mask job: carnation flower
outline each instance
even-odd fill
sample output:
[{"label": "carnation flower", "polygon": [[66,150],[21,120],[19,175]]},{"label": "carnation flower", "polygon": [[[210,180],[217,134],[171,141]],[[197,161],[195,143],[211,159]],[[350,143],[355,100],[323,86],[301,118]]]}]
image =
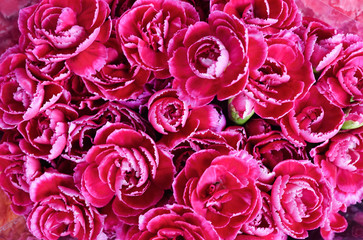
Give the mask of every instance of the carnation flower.
[{"label": "carnation flower", "polygon": [[263,64],[255,71],[251,71],[249,80],[246,87],[246,91],[250,94],[255,103],[254,110],[260,117],[271,119],[279,119],[288,113],[294,106],[296,100],[303,97],[308,91],[315,81],[312,68],[311,63],[304,58],[301,40],[292,32],[286,31],[271,37],[266,40],[267,46],[267,56]]},{"label": "carnation flower", "polygon": [[297,100],[293,109],[280,120],[282,131],[287,138],[292,141],[298,146],[305,145],[305,141],[315,143],[322,142],[337,134],[344,122],[344,114],[342,109],[330,103],[323,95],[318,92],[317,88],[313,86],[303,99]]},{"label": "carnation flower", "polygon": [[45,173],[31,183],[30,190],[30,195],[32,200],[36,202],[31,212],[27,218],[27,225],[31,232],[39,239],[48,239],[55,240],[63,237],[74,238],[82,240],[101,239],[103,234],[102,232],[104,217],[94,207],[89,205],[78,191],[74,188],[73,178],[71,176],[58,173]]},{"label": "carnation flower", "polygon": [[139,218],[139,229],[136,227],[131,227],[122,239],[129,240],[147,240],[156,238],[159,236],[166,238],[172,238],[195,239],[216,240],[220,239],[210,222],[189,208],[183,205],[173,204],[175,205],[168,205],[150,210]]},{"label": "carnation flower", "polygon": [[124,54],[119,43],[113,35],[111,37],[105,45],[107,49],[107,56],[106,63],[96,74],[89,76],[83,78],[84,83],[89,92],[108,100],[128,101],[137,99],[142,94],[146,83],[151,80],[151,72],[138,66],[129,63]]},{"label": "carnation flower", "polygon": [[187,119],[189,115],[189,109],[186,103],[178,99],[177,92],[174,90],[168,89],[160,91],[151,96],[148,102],[148,106],[149,110],[148,115],[149,122],[153,125],[154,129],[163,134],[167,134],[169,132],[177,132],[185,126]]},{"label": "carnation flower", "polygon": [[244,151],[232,152],[226,155],[224,155],[212,149],[201,150],[193,154],[187,159],[185,167],[176,177],[173,184],[174,196],[177,203],[189,206],[212,223],[220,237],[224,239],[234,239],[242,225],[252,221],[257,215],[261,207],[262,202],[260,190],[256,187],[256,181],[260,174],[259,168],[255,159]]},{"label": "carnation flower", "polygon": [[28,120],[34,117],[39,113],[44,111],[56,103],[68,103],[70,97],[61,85],[53,82],[41,82],[30,75],[28,70],[26,67],[26,55],[22,53],[18,47],[14,47],[8,51],[8,55],[4,55],[0,60],[0,90],[2,93],[0,99],[0,126],[4,129],[10,129],[14,128],[23,121]]},{"label": "carnation flower", "polygon": [[81,102],[79,110],[83,112],[82,116],[69,123],[69,134],[65,151],[64,157],[77,162],[84,161],[84,157],[94,143],[96,132],[107,123],[122,123],[127,125],[136,130],[140,130],[149,133],[149,135],[153,136],[153,132],[149,123],[138,114],[130,109],[122,105],[115,102],[106,102],[94,100],[95,101],[90,100]]},{"label": "carnation flower", "polygon": [[359,42],[353,44],[342,52],[340,57],[338,58],[325,69],[321,75],[318,81],[318,87],[319,91],[323,94],[334,104],[340,107],[349,107],[357,103],[361,103],[363,99],[363,91],[360,82],[363,77],[362,61],[363,57],[363,42]]},{"label": "carnation flower", "polygon": [[254,27],[258,27],[261,31],[267,34],[276,33],[283,29],[291,29],[300,26],[302,17],[294,0],[268,0],[264,1],[252,0],[245,0],[241,1],[237,0],[210,0],[211,7],[211,11],[220,10],[232,15],[236,16],[246,23]]},{"label": "carnation flower", "polygon": [[[175,78],[173,82],[173,88],[177,90],[180,98],[192,106],[202,106],[208,104],[216,95],[219,100],[224,100],[236,95],[244,89],[248,75],[249,62],[248,55],[248,36],[246,27],[237,19],[217,10],[209,15],[208,22],[198,22],[184,30],[179,31],[173,38],[169,45],[168,50],[170,56],[169,65],[171,75]],[[260,60],[260,55],[255,57]]]},{"label": "carnation flower", "polygon": [[105,63],[105,59],[107,56],[106,48],[101,44],[108,39],[112,22],[108,18],[110,11],[109,6],[102,0],[57,1],[47,0],[43,0],[37,4],[22,9],[19,14],[19,29],[22,35],[21,47],[32,53],[38,60],[46,62],[50,60],[56,62],[65,60],[71,70],[80,75],[88,75],[94,72],[95,69],[100,69]]},{"label": "carnation flower", "polygon": [[320,168],[308,161],[288,160],[277,164],[274,170],[276,175],[276,179],[272,187],[271,196],[271,204],[273,218],[278,228],[291,237],[303,239],[308,236],[308,231],[319,227],[323,227],[332,209],[333,193],[331,186],[325,179]]},{"label": "carnation flower", "polygon": [[165,152],[157,147],[154,141],[145,132],[137,131],[124,123],[106,123],[106,125],[97,131],[93,145],[84,158],[85,162],[80,163],[75,170],[75,180],[79,185],[82,194],[88,202],[97,207],[103,207],[108,204],[112,204],[112,211],[122,220],[128,222],[135,222],[138,216],[145,210],[155,205],[163,196],[165,190],[171,187],[172,178],[174,173],[174,167],[170,156]]},{"label": "carnation flower", "polygon": [[70,121],[76,119],[78,114],[74,109],[64,104],[57,104],[29,120],[23,122],[18,126],[18,130],[24,138],[20,140],[19,145],[22,151],[31,156],[38,157],[51,161],[60,155],[64,149],[65,149],[68,135],[68,125]]},{"label": "carnation flower", "polygon": [[131,8],[127,11],[118,19],[116,28],[117,34],[120,41],[125,55],[131,65],[138,65],[145,69],[154,71],[157,76],[162,78],[169,77],[168,63],[167,48],[171,38],[181,29],[185,28],[199,20],[198,14],[191,4],[183,1],[165,0],[160,1],[154,0],[139,0],[134,3]]},{"label": "carnation flower", "polygon": [[324,175],[335,189],[335,196],[339,201],[344,203],[347,205],[356,203],[363,197],[363,188],[361,187],[363,182],[361,153],[362,151],[362,130],[359,129],[355,131],[338,134],[321,144],[311,150],[311,154],[314,159],[314,162],[321,167]]},{"label": "carnation flower", "polygon": [[285,160],[294,159],[307,159],[308,157],[307,153],[304,147],[297,147],[292,143],[279,131],[271,131],[259,135],[251,136],[247,139],[245,149],[252,155],[257,159],[262,161],[263,165],[272,170],[276,164]]},{"label": "carnation flower", "polygon": [[0,186],[5,192],[11,200],[11,207],[14,212],[18,214],[27,214],[31,211],[33,203],[30,199],[29,194],[29,182],[24,172],[27,172],[26,168],[25,157],[16,143],[10,142],[3,142],[0,146]]}]

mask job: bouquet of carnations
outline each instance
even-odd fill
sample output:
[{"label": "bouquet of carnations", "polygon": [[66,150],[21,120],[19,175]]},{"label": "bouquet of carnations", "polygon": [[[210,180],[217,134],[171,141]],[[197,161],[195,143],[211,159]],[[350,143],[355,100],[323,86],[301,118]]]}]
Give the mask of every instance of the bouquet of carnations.
[{"label": "bouquet of carnations", "polygon": [[37,239],[78,239],[83,240],[130,239],[186,239],[229,240],[307,238],[310,230],[319,229],[323,239],[330,239],[347,228],[347,220],[340,214],[363,199],[363,40],[359,35],[345,34],[317,19],[303,16],[293,0],[42,0],[20,11],[18,25],[21,34],[17,45],[8,49],[0,58],[0,185],[10,199],[12,209],[16,214],[24,216],[30,233]]}]

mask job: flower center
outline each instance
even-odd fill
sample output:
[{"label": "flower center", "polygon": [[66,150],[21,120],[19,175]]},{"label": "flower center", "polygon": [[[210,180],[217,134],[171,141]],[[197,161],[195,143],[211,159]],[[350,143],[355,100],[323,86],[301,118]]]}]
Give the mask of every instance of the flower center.
[{"label": "flower center", "polygon": [[317,128],[321,125],[324,115],[324,112],[322,108],[322,107],[309,106],[309,107],[304,108],[302,112],[299,114],[298,114],[296,118],[299,123],[301,129],[310,129],[313,124],[316,125],[320,125],[314,127]]},{"label": "flower center", "polygon": [[223,44],[219,39],[212,37],[205,37],[193,44],[188,50],[188,60],[192,70],[198,76],[203,78],[214,79],[220,77],[225,70],[229,64],[229,54],[227,50]]}]

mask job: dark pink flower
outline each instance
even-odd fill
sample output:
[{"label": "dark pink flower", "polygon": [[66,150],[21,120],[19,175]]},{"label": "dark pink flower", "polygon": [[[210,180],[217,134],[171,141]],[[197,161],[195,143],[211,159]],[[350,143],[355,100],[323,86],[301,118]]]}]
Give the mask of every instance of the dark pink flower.
[{"label": "dark pink flower", "polygon": [[178,99],[178,96],[176,90],[169,89],[165,89],[158,92],[151,96],[148,102],[148,110],[149,108],[148,117],[150,123],[151,123],[155,130],[163,134],[168,134],[168,132],[177,132],[185,126],[187,119],[189,115],[189,109],[186,103]]},{"label": "dark pink flower", "polygon": [[43,158],[49,161],[52,160],[61,155],[66,146],[68,136],[69,122],[77,118],[78,114],[74,109],[67,105],[63,104],[56,104],[31,119],[23,122],[18,125],[18,130],[25,139],[21,139],[19,144],[21,149],[30,156]]},{"label": "dark pink flower", "polygon": [[344,133],[344,132],[338,134],[311,150],[311,154],[314,159],[314,162],[321,167],[324,175],[335,189],[335,196],[339,201],[344,203],[347,205],[354,204],[362,199],[363,195],[363,133],[361,127],[359,129]]},{"label": "dark pink flower", "polygon": [[139,0],[134,3],[131,9],[127,11],[118,19],[116,27],[117,34],[122,46],[125,55],[131,65],[138,65],[145,69],[152,70],[159,77],[164,78],[169,76],[167,48],[170,40],[179,30],[185,28],[199,20],[198,14],[192,5],[184,1],[164,0],[160,1],[156,0]]},{"label": "dark pink flower", "polygon": [[[198,22],[184,30],[179,31],[174,37],[169,45],[168,50],[170,58],[169,63],[170,74],[175,78],[173,82],[173,88],[177,89],[180,98],[192,106],[202,106],[208,104],[216,95],[219,100],[224,100],[234,96],[241,92],[245,86],[247,81],[249,65],[248,50],[248,44],[249,40],[259,46],[262,39],[257,39],[249,38],[246,27],[239,20],[220,11],[217,11],[209,15],[208,22]],[[260,64],[260,50],[254,57],[253,63]]]},{"label": "dark pink flower", "polygon": [[297,159],[295,160],[304,159],[308,159],[308,156],[305,147],[297,147],[292,143],[279,131],[270,131],[261,135],[250,136],[247,140],[245,149],[258,160],[261,160],[264,166],[271,170],[275,167],[275,165],[282,161],[290,159]]},{"label": "dark pink flower", "polygon": [[180,171],[184,168],[186,160],[194,153],[199,151],[203,149],[213,149],[217,150],[221,153],[227,154],[232,151],[240,150],[244,147],[246,139],[245,133],[243,128],[236,128],[230,127],[223,131],[218,133],[214,132],[210,130],[204,130],[196,131],[169,150],[173,156],[173,161],[178,173]]},{"label": "dark pink flower", "polygon": [[268,0],[264,1],[256,0],[211,0],[210,3],[212,12],[218,10],[223,11],[231,15],[234,15],[246,23],[254,27],[258,27],[261,31],[267,34],[275,33],[283,29],[290,29],[295,28],[301,25],[302,16],[294,0]]},{"label": "dark pink flower", "polygon": [[45,62],[39,61],[35,58],[31,56],[30,57],[28,53],[28,58],[26,59],[26,63],[25,68],[28,76],[32,79],[38,81],[48,81],[53,82],[62,83],[72,76],[71,70],[70,70],[66,61],[52,62]]},{"label": "dark pink flower", "polygon": [[361,82],[363,78],[363,69],[362,65],[363,57],[363,42],[356,43],[353,43],[341,53],[341,54],[335,61],[325,68],[320,77],[317,84],[319,91],[334,104],[341,107],[349,107],[363,101],[363,91]]},{"label": "dark pink flower", "polygon": [[280,120],[280,125],[285,136],[297,146],[306,144],[305,141],[313,143],[322,142],[337,134],[344,122],[344,113],[342,109],[332,104],[321,94],[318,91],[314,85],[303,99],[297,100],[293,109]]},{"label": "dark pink flower", "polygon": [[261,207],[262,202],[260,192],[256,185],[256,181],[260,174],[260,171],[256,160],[245,151],[235,151],[225,155],[213,149],[201,150],[193,154],[187,159],[185,167],[176,177],[173,184],[174,196],[177,203],[192,207],[197,213],[203,216],[212,223],[221,238],[226,239],[234,239],[242,225],[252,221],[257,215]]},{"label": "dark pink flower", "polygon": [[335,48],[337,44],[333,44],[333,41],[330,39],[337,34],[337,30],[330,26],[326,23],[317,19],[308,17],[304,17],[302,22],[302,26],[295,30],[295,33],[297,33],[305,43],[305,57],[310,60],[311,63],[314,70],[320,71],[323,66],[334,60],[338,53],[339,55],[340,48]]},{"label": "dark pink flower", "polygon": [[36,79],[30,77],[26,68],[26,55],[22,53],[18,47],[15,47],[8,50],[8,51],[0,60],[0,125],[2,129],[10,129],[14,128],[23,121],[28,120],[34,117],[39,113],[44,111],[56,103],[68,103],[70,98],[69,94],[65,91],[61,85],[53,82],[40,82]]},{"label": "dark pink flower", "polygon": [[187,138],[192,134],[197,131],[205,130],[209,129],[215,132],[219,132],[223,130],[226,125],[226,120],[221,108],[216,105],[209,104],[201,107],[192,109],[189,113],[188,119],[186,121],[185,125],[176,132],[170,132],[166,135],[163,135],[161,139],[158,142],[159,144],[164,145],[169,148],[173,147],[180,142]]},{"label": "dark pink flower", "polygon": [[276,175],[276,179],[272,187],[271,196],[271,205],[273,218],[278,228],[289,236],[296,238],[306,238],[309,230],[315,229],[324,226],[332,210],[333,190],[324,177],[320,168],[309,161],[299,160],[288,160],[278,163],[274,169]]},{"label": "dark pink flower", "polygon": [[84,199],[82,195],[75,189],[72,176],[56,173],[45,173],[33,181],[30,186],[30,194],[31,198],[35,203],[34,207],[27,218],[27,225],[32,234],[36,237],[40,239],[56,240],[60,238],[75,238],[81,240],[88,240],[105,239],[104,233],[102,233],[104,218],[94,207],[89,205]]},{"label": "dark pink flower", "polygon": [[120,43],[119,44],[113,35],[105,45],[107,49],[107,56],[106,63],[95,75],[84,77],[83,80],[88,91],[105,99],[110,100],[127,101],[136,100],[142,93],[144,89],[144,85],[150,80],[151,71],[142,68],[138,65],[131,65],[126,58],[122,51]]},{"label": "dark pink flower", "polygon": [[152,209],[141,216],[140,215],[138,228],[135,226],[128,230],[122,239],[129,240],[143,240],[156,239],[160,237],[167,239],[186,239],[195,240],[199,239],[212,240],[216,240],[220,239],[210,222],[192,210],[192,209],[182,205],[174,204]]},{"label": "dark pink flower", "polygon": [[85,157],[85,162],[79,164],[75,170],[75,175],[76,182],[80,184],[81,192],[87,201],[97,207],[103,207],[108,204],[112,204],[112,211],[121,219],[128,222],[135,222],[139,214],[145,210],[155,205],[163,196],[164,190],[170,188],[174,173],[174,168],[171,158],[168,154],[157,147],[155,143],[148,135],[141,131],[137,131],[125,124],[119,123],[106,123],[104,127],[98,130],[95,137],[94,144]]},{"label": "dark pink flower", "polygon": [[79,0],[73,1],[51,0],[43,0],[35,5],[22,9],[19,15],[19,28],[21,32],[21,44],[27,51],[32,53],[39,60],[45,62],[51,61],[56,62],[65,60],[71,70],[77,74],[82,75],[88,75],[101,68],[105,63],[107,52],[102,43],[108,39],[110,32],[111,22],[108,18],[110,11],[108,4],[102,0]]},{"label": "dark pink flower", "polygon": [[77,162],[84,161],[84,157],[91,147],[93,146],[95,137],[97,130],[103,127],[107,122],[112,123],[122,123],[127,125],[136,130],[140,130],[145,132],[152,136],[153,134],[152,128],[148,122],[135,112],[124,106],[115,102],[94,101],[90,100],[81,102],[78,111],[83,113],[81,116],[73,121],[69,125],[69,136],[67,140],[67,145],[65,151],[64,157]]},{"label": "dark pink flower", "polygon": [[255,112],[262,118],[276,119],[280,118],[289,112],[294,106],[296,99],[302,98],[313,84],[315,80],[310,62],[305,59],[301,40],[297,35],[289,31],[285,31],[266,40],[268,46],[267,57],[263,64],[255,71],[251,71],[249,80],[246,87],[247,95],[251,97],[255,102],[254,107]]}]

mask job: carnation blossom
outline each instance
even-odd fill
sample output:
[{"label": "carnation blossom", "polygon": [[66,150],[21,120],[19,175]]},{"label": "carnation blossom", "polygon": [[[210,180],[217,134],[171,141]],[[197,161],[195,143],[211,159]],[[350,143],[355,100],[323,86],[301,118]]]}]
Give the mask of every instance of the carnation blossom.
[{"label": "carnation blossom", "polygon": [[178,174],[173,183],[174,196],[178,204],[183,204],[190,207],[210,221],[220,236],[225,239],[234,239],[242,225],[252,221],[257,215],[261,207],[262,201],[260,192],[256,185],[256,181],[260,174],[256,160],[245,151],[234,152],[224,155],[213,149],[209,149],[199,151],[191,155],[187,160],[184,169]]},{"label": "carnation blossom", "polygon": [[229,14],[234,15],[241,19],[244,22],[254,27],[258,27],[262,32],[269,34],[278,32],[283,29],[290,29],[298,27],[301,23],[301,19],[302,17],[294,0],[268,0],[264,1],[252,0],[211,0],[210,3],[212,11],[219,10],[223,11]]},{"label": "carnation blossom", "polygon": [[[249,36],[247,33],[247,29],[244,24],[234,17],[219,11],[215,11],[210,14],[208,19],[208,23],[200,21],[184,30],[178,32],[171,41],[168,47],[168,51],[170,58],[169,63],[170,73],[174,77],[173,86],[178,92],[180,98],[186,101],[192,106],[202,106],[208,104],[216,95],[219,100],[224,100],[234,96],[241,92],[247,83],[248,69],[256,66],[249,66],[248,50],[249,46]],[[252,63],[258,65],[263,57],[263,53],[261,56],[257,55]],[[260,46],[258,38],[254,39],[251,34],[251,41]]]},{"label": "carnation blossom", "polygon": [[85,161],[81,163],[76,167],[74,176],[82,194],[88,202],[97,207],[104,207],[110,203],[112,206],[112,211],[123,221],[130,223],[136,221],[138,216],[145,210],[155,205],[163,196],[165,190],[171,187],[172,177],[174,173],[174,167],[169,154],[158,148],[150,136],[127,125],[122,123],[106,123],[106,125],[97,131],[94,141],[94,144],[84,157]]},{"label": "carnation blossom", "polygon": [[118,38],[121,44],[126,57],[132,66],[137,64],[141,67],[155,72],[159,77],[164,78],[169,76],[167,49],[170,39],[180,30],[189,26],[199,20],[198,12],[188,3],[183,1],[163,0],[159,1],[155,0],[139,0],[134,3],[131,8],[127,11],[118,19],[116,29]]},{"label": "carnation blossom", "polygon": [[[88,75],[99,69],[104,65],[107,54],[106,49],[102,43],[108,39],[112,22],[108,18],[110,10],[106,2],[102,0],[62,1],[43,0],[36,4],[22,9],[19,14],[19,29],[21,33],[21,47],[34,54],[37,59],[45,62],[50,60],[56,62],[66,60],[71,70],[81,75]],[[89,10],[85,11],[86,7]]]}]

